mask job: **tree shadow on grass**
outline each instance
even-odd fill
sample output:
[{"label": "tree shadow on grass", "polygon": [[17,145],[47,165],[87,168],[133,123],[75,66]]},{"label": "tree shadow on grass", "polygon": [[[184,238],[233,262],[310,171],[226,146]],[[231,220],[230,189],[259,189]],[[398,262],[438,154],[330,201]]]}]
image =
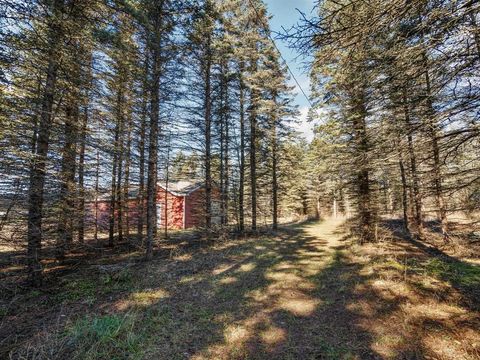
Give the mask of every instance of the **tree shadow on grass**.
[{"label": "tree shadow on grass", "polygon": [[331,359],[350,358],[423,358],[431,353],[431,348],[423,343],[428,336],[425,327],[447,334],[458,331],[463,321],[467,331],[475,327],[469,320],[452,317],[448,319],[436,318],[434,314],[420,314],[410,318],[411,324],[403,327],[396,322],[409,302],[418,295],[374,288],[371,283],[376,276],[364,274],[364,266],[350,261],[338,247],[332,262],[319,267],[314,266],[328,259],[326,241],[309,235],[298,228],[283,234],[275,241],[260,242],[257,246],[266,247],[263,251],[218,274],[214,287],[207,278],[200,283],[215,303],[190,300],[204,313],[212,315],[209,324],[212,328],[205,335],[200,327],[187,348],[170,355],[182,353],[191,358],[230,359],[242,358],[253,359],[310,359],[327,358]]},{"label": "tree shadow on grass", "polygon": [[[410,299],[407,294],[373,286],[377,273],[365,271],[365,264],[351,260],[346,242],[332,249],[329,238],[310,234],[308,225],[285,228],[274,235],[267,235],[252,239],[228,242],[209,248],[186,248],[170,260],[158,257],[149,263],[136,264],[131,273],[131,279],[117,291],[107,292],[90,306],[76,307],[54,342],[45,341],[41,335],[37,339],[39,347],[50,350],[51,358],[77,357],[88,358],[207,359],[331,359],[423,358],[428,352],[424,343],[424,334],[414,327],[432,326],[446,332],[452,325],[427,314],[412,319],[414,325],[402,328],[401,317]],[[98,336],[98,320],[113,318],[134,318],[110,338]],[[63,305],[67,307],[79,303],[71,300]],[[106,287],[105,282],[97,282],[95,287]],[[57,347],[61,353],[54,353]]]},{"label": "tree shadow on grass", "polygon": [[403,242],[404,247],[409,246],[427,256],[422,265],[421,269],[451,284],[451,286],[461,293],[464,301],[463,304],[472,310],[476,311],[480,310],[480,303],[478,299],[480,298],[480,266],[461,260],[450,255],[436,247],[414,238],[405,232],[400,230],[401,226],[400,220],[388,220],[383,222],[383,226],[391,231],[396,239]]},{"label": "tree shadow on grass", "polygon": [[[372,349],[373,338],[368,329],[361,326],[362,314],[348,308],[357,299],[365,299],[366,293],[356,293],[358,287],[366,286],[369,277],[360,275],[361,266],[347,262],[338,248],[332,262],[328,263],[327,241],[309,235],[299,228],[284,232],[275,240],[262,240],[244,247],[242,253],[254,252],[230,267],[224,263],[217,267],[220,271],[191,282],[186,293],[184,287],[177,288],[177,292],[170,292],[170,297],[156,305],[162,308],[177,308],[177,314],[171,324],[163,324],[162,328],[176,334],[173,343],[166,347],[160,345],[164,339],[158,339],[159,343],[151,346],[162,352],[156,356],[172,358],[247,359],[296,359],[380,358]],[[395,310],[397,299],[382,300],[373,311],[380,313]],[[369,294],[371,302],[375,303],[380,299],[374,294]],[[420,350],[415,348],[414,353],[420,355]]]}]

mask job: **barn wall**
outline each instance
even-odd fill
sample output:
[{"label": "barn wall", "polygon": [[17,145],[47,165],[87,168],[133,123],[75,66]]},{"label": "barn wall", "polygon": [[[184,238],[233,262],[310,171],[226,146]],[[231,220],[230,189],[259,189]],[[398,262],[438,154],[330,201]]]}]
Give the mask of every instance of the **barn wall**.
[{"label": "barn wall", "polygon": [[[201,188],[188,195],[185,199],[185,228],[200,227],[204,224],[205,218],[205,190]],[[172,229],[182,229],[184,217],[183,211],[184,201],[184,196],[175,196],[167,191],[167,211],[168,227]],[[99,230],[104,231],[108,230],[109,226],[109,217],[110,201],[98,201],[98,222]],[[129,223],[132,228],[136,226],[138,222],[138,211],[136,198],[128,201],[129,215]],[[86,203],[86,227],[93,228],[95,220],[95,202]],[[164,210],[165,202],[165,189],[159,188],[157,192],[157,202]],[[218,204],[220,201],[220,192],[218,188],[212,188],[212,200]],[[160,216],[161,222],[159,228],[163,227],[165,223],[165,214],[163,210]],[[218,214],[213,214],[212,222],[214,223],[219,219]],[[118,209],[117,208],[115,215],[117,224]],[[213,210],[219,209],[219,206],[213,206]],[[124,219],[124,227],[125,225],[125,217]]]},{"label": "barn wall", "polygon": [[[186,197],[186,209],[185,213],[186,223],[186,228],[197,227],[202,227],[205,223],[205,190],[206,189],[202,188],[195,191]],[[220,200],[220,192],[218,188],[212,188],[212,201],[218,203]],[[215,223],[215,218],[217,214],[214,213],[213,216],[212,223]],[[216,210],[214,205],[212,210]]]},{"label": "barn wall", "polygon": [[196,216],[194,219],[192,209],[196,207],[203,207],[204,202],[202,200],[199,195],[199,191],[195,191],[195,192],[186,197],[185,198],[185,228],[190,228],[194,227],[199,226],[200,220]]},{"label": "barn wall", "polygon": [[[105,231],[109,229],[110,211],[110,201],[101,200],[97,202],[97,213],[98,229],[101,231]],[[138,214],[137,199],[132,199],[128,201],[128,205],[129,223],[131,227],[136,226],[138,219]],[[87,202],[86,205],[85,220],[85,224],[87,228],[93,228],[95,223],[95,202]],[[118,208],[115,211],[115,221],[117,224],[118,218]],[[125,211],[124,209],[123,217],[124,227],[126,224]]]},{"label": "barn wall", "polygon": [[[169,228],[178,229],[183,229],[183,197],[174,195],[168,192],[167,193],[167,222]],[[161,205],[162,210],[165,209],[165,190],[159,187],[157,194],[157,204]],[[165,221],[165,210],[160,214],[161,221],[160,228],[164,227]]]},{"label": "barn wall", "polygon": [[[167,216],[169,228],[179,229],[183,229],[183,197],[178,197],[168,193],[167,202],[168,212]],[[110,201],[98,201],[98,226],[100,231],[105,231],[109,229],[110,209]],[[128,203],[129,224],[132,229],[138,224],[138,213],[139,215],[137,200],[132,198]],[[85,218],[87,227],[92,228],[94,227],[95,217],[95,202],[90,202],[86,204],[86,211]],[[164,209],[165,199],[165,191],[161,188],[157,193],[157,198],[156,202]],[[160,215],[160,221],[159,228],[163,228],[165,221],[165,214],[163,210]],[[118,208],[115,211],[115,222],[118,223]],[[124,226],[126,226],[125,211],[124,209],[123,217]],[[146,205],[144,216],[146,217]],[[143,223],[146,224],[146,218]]]}]

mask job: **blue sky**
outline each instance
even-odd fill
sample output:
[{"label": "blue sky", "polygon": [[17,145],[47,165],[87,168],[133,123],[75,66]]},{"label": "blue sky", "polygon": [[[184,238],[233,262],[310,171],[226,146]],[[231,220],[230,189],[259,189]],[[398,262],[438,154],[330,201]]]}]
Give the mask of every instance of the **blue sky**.
[{"label": "blue sky", "polygon": [[[287,29],[293,25],[299,20],[300,16],[296,8],[310,16],[314,4],[314,0],[265,0],[269,13],[273,17],[270,21],[271,30],[278,32],[282,29],[282,26]],[[309,95],[309,79],[301,59],[295,51],[289,48],[280,40],[276,40],[276,43],[298,81],[305,92]],[[296,103],[299,107],[301,113],[300,122],[296,128],[310,141],[313,135],[312,125],[306,121],[307,112],[309,107],[308,102],[298,88],[296,90],[297,95],[295,99]],[[292,85],[296,85],[293,80],[292,78]]]}]

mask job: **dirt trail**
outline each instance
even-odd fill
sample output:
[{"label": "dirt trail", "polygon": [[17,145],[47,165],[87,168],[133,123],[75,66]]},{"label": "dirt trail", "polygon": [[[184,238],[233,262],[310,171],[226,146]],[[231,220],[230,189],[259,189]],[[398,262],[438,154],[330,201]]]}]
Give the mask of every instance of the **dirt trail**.
[{"label": "dirt trail", "polygon": [[[270,357],[289,359],[308,359],[327,358],[331,359],[352,358],[361,354],[362,358],[374,357],[370,349],[364,346],[369,343],[363,331],[353,330],[352,317],[346,307],[351,265],[339,261],[339,249],[345,245],[341,240],[344,235],[340,229],[343,220],[327,220],[320,223],[312,223],[292,227],[277,239],[266,241],[257,247],[256,259],[241,266],[246,272],[251,271],[264,277],[264,284],[257,289],[244,292],[247,300],[240,308],[244,313],[241,320],[233,321],[225,329],[224,340],[193,356],[194,359],[230,359],[235,358],[264,359]],[[265,257],[271,258],[273,261],[262,262]],[[252,284],[244,283],[245,288],[252,287]],[[238,278],[230,280],[238,283]]]},{"label": "dirt trail", "polygon": [[341,227],[344,223],[345,219],[326,219],[325,221],[308,224],[302,226],[302,227],[307,236],[315,237],[319,240],[323,240],[327,243],[321,245],[326,247],[333,248],[345,245],[341,240],[344,238],[345,234]]}]

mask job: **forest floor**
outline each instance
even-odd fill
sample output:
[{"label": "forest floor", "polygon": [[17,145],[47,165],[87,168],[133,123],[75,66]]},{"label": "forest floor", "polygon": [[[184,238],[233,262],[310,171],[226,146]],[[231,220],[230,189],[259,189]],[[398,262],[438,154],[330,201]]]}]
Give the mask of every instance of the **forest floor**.
[{"label": "forest floor", "polygon": [[164,256],[158,253],[152,262],[140,262],[141,253],[115,254],[95,259],[57,277],[40,290],[23,289],[2,300],[0,327],[0,358],[57,359],[456,359],[480,359],[480,266],[437,251],[433,252],[426,244],[397,237],[367,246],[352,245],[341,220],[328,220],[285,227],[277,232],[252,238],[227,241],[213,245],[179,246]]}]

